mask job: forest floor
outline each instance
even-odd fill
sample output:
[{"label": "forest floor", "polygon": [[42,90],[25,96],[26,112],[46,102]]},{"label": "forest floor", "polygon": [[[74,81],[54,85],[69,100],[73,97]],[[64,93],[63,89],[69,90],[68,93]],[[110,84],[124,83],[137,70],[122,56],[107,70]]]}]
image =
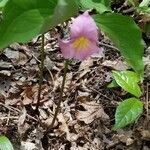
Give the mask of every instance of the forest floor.
[{"label": "forest floor", "polygon": [[0,56],[0,134],[6,135],[9,138],[13,145],[15,150],[150,150],[150,68],[150,46],[149,39],[145,38],[146,47],[145,48],[144,60],[146,65],[143,84],[141,86],[143,93],[141,99],[145,107],[142,116],[133,124],[123,129],[115,131],[111,130],[114,124],[114,118],[116,107],[122,100],[131,96],[120,88],[108,88],[107,86],[112,80],[112,70],[125,70],[130,68],[124,61],[124,60],[117,49],[105,35],[101,34],[99,46],[103,49],[103,54],[97,54],[82,62],[70,61],[67,73],[63,99],[64,100],[61,106],[61,111],[58,116],[53,128],[49,131],[48,136],[44,136],[45,129],[50,126],[56,106],[60,97],[60,87],[62,82],[64,70],[64,63],[65,61],[60,52],[57,41],[58,29],[54,29],[45,34],[45,56],[44,79],[39,110],[39,116],[35,115],[34,109],[36,105],[38,93],[39,71],[40,58],[41,40],[40,38],[36,38],[27,44],[14,44],[5,49],[3,53]]}]

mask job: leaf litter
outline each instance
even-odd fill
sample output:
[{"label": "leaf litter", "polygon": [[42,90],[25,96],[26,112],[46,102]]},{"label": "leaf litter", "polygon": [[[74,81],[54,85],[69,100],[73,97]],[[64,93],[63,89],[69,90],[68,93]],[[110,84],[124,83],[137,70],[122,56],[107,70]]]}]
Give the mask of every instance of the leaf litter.
[{"label": "leaf litter", "polygon": [[[112,79],[111,70],[125,70],[129,67],[123,62],[119,53],[110,48],[103,46],[104,52],[103,57],[98,56],[94,56],[81,63],[72,61],[69,66],[65,88],[63,97],[64,101],[61,105],[61,111],[58,116],[53,129],[50,132],[48,136],[47,142],[42,140],[45,129],[50,126],[60,94],[60,87],[63,75],[63,66],[64,60],[60,54],[57,43],[56,38],[52,39],[50,36],[46,36],[47,39],[45,47],[46,55],[44,73],[44,81],[42,87],[42,91],[39,112],[39,119],[34,113],[35,105],[37,101],[39,65],[40,61],[39,56],[40,40],[35,40],[25,45],[14,44],[5,50],[0,59],[0,118],[0,134],[4,134],[8,136],[14,145],[15,150],[47,150],[59,150],[59,149],[66,150],[68,149],[73,150],[105,150],[110,149],[114,150],[119,149],[125,150],[126,149],[140,149],[144,142],[149,142],[149,121],[143,117],[139,120],[138,124],[116,132],[112,130],[114,122],[114,117],[115,109],[119,101],[125,97],[119,89],[115,90],[106,88]],[[149,148],[148,144],[144,144],[144,149]],[[150,55],[146,55],[147,61]],[[142,99],[145,100],[145,94]],[[142,88],[146,88],[144,84]]]}]

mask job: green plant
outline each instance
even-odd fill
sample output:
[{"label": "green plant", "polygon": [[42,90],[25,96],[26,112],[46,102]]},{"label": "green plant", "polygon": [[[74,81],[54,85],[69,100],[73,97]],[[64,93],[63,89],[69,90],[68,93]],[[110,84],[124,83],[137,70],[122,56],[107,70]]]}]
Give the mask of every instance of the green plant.
[{"label": "green plant", "polygon": [[140,100],[139,97],[140,97],[142,93],[140,88],[138,84],[140,81],[140,76],[136,73],[132,71],[113,71],[113,76],[116,83],[126,91],[136,97],[134,97],[127,99],[123,100],[119,105],[116,110],[115,117],[115,122],[114,129],[117,129],[125,127],[125,126],[130,124],[137,120],[137,119],[143,111],[143,104]]},{"label": "green plant", "polygon": [[[38,100],[36,110],[38,109],[39,105],[41,89],[42,80],[43,76],[44,56],[44,33],[50,29],[67,20],[71,17],[77,15],[79,7],[85,10],[94,8],[96,9],[96,13],[93,17],[101,31],[111,39],[119,50],[127,62],[133,69],[136,72],[113,72],[116,83],[120,86],[125,90],[138,98],[140,97],[142,93],[138,85],[138,83],[143,75],[144,69],[144,65],[142,60],[144,49],[142,37],[142,34],[138,26],[131,17],[124,16],[120,14],[113,12],[110,7],[110,1],[108,0],[71,0],[31,0],[12,0],[4,1],[5,0],[1,1],[0,0],[0,4],[4,3],[0,7],[2,10],[2,16],[0,22],[0,36],[1,34],[0,43],[0,48],[2,49],[15,42],[25,43],[29,41],[36,36],[43,35],[42,41],[41,55],[40,78]],[[133,111],[135,107],[140,107],[140,111],[136,112],[136,115],[129,121],[120,125],[115,125],[116,128],[120,128],[134,121],[142,110],[141,107],[142,106],[138,101],[133,98],[127,101],[117,108],[117,115],[118,117],[119,108],[125,107],[129,102],[133,102],[133,99],[137,102],[134,108],[129,111]],[[144,2],[140,4],[140,7],[146,6]],[[60,106],[58,103],[58,110]],[[57,118],[57,111],[55,116]],[[62,96],[63,91],[61,91]]]},{"label": "green plant", "polygon": [[134,98],[131,98],[127,99],[120,103],[116,110],[115,117],[115,124],[113,128],[114,130],[119,129],[125,127],[125,126],[130,124],[136,121],[141,114],[142,114],[143,110],[143,104],[139,99],[132,97]]},{"label": "green plant", "polygon": [[12,145],[8,138],[6,136],[2,136],[1,134],[0,139],[0,150],[14,150]]}]

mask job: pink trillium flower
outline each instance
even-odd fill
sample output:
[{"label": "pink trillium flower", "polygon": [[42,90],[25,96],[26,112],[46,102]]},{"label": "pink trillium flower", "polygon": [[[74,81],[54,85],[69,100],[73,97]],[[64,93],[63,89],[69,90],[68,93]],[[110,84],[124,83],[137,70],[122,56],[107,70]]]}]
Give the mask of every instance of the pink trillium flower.
[{"label": "pink trillium flower", "polygon": [[96,24],[93,19],[89,14],[87,11],[80,15],[76,18],[75,18],[70,26],[70,39],[66,40],[59,40],[59,44],[61,49],[61,51],[64,57],[68,59],[69,58],[73,58],[80,61],[84,60],[90,56],[95,53],[97,53],[101,50],[98,46],[98,32]]}]

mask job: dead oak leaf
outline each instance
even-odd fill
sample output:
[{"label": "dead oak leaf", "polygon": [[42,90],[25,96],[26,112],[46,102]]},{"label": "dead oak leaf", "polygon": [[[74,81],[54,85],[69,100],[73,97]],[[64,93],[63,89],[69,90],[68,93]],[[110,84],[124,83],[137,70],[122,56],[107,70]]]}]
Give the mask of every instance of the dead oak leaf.
[{"label": "dead oak leaf", "polygon": [[93,120],[94,122],[94,119],[100,118],[106,120],[104,119],[109,119],[109,117],[104,111],[101,105],[97,103],[94,101],[89,101],[91,102],[86,102],[79,104],[84,107],[85,111],[78,111],[76,112],[76,116],[77,120],[82,121],[83,121],[87,124],[90,124]]}]

